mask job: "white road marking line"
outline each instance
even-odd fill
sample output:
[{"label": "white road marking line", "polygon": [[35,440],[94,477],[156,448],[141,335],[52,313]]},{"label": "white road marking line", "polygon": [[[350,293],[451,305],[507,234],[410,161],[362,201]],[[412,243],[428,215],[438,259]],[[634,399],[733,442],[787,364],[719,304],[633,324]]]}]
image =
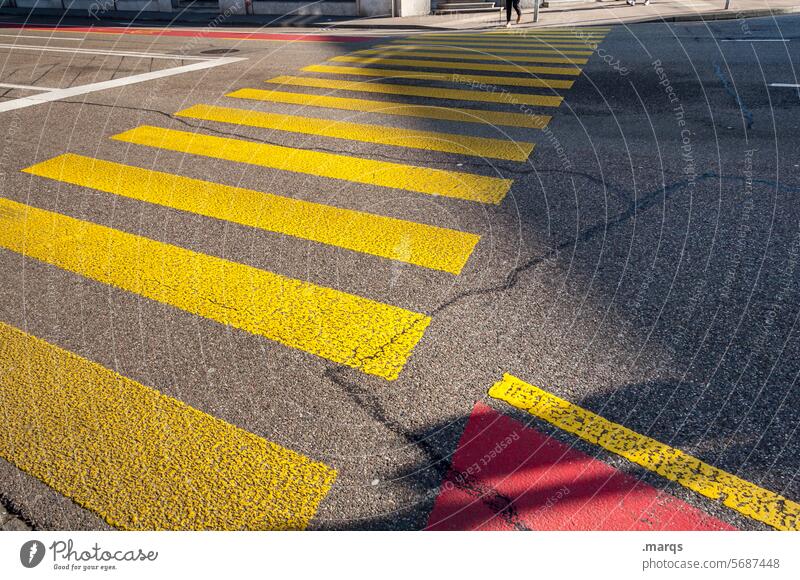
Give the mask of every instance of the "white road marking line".
[{"label": "white road marking line", "polygon": [[170,76],[216,67],[240,61],[247,59],[239,57],[225,57],[146,73],[63,89],[57,89],[43,94],[30,96],[0,103],[0,112],[4,112],[23,108],[47,102],[51,102],[79,95],[128,85]]},{"label": "white road marking line", "polygon": [[0,34],[0,37],[17,38],[26,38],[44,40],[51,40],[55,39],[69,41],[80,42],[85,39],[79,38],[63,37],[32,35],[24,35],[4,34]]},{"label": "white road marking line", "polygon": [[57,90],[57,89],[50,87],[33,86],[27,85],[23,85],[7,83],[0,83],[0,87],[4,88],[19,89],[38,91],[40,92]]},{"label": "white road marking line", "polygon": [[85,49],[72,47],[42,46],[0,43],[0,49],[6,48],[14,50],[28,50],[46,52],[58,52],[74,54],[101,55],[158,59],[177,60],[191,60],[204,61],[213,60],[213,58],[181,55],[175,55],[160,53],[134,52],[97,49]]},{"label": "white road marking line", "polygon": [[776,83],[771,83],[768,85],[772,87],[789,88],[800,88],[800,84],[777,83]]}]

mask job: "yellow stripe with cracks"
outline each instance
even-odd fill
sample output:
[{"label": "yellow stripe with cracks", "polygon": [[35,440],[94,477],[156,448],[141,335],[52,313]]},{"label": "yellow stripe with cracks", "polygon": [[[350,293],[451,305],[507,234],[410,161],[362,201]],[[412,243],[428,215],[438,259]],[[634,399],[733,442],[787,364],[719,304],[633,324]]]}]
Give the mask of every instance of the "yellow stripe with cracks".
[{"label": "yellow stripe with cracks", "polygon": [[488,90],[476,90],[454,89],[371,82],[344,81],[340,80],[309,77],[279,76],[265,82],[283,85],[309,87],[408,96],[466,101],[501,103],[513,105],[519,105],[523,104],[536,106],[557,107],[562,103],[564,97],[547,95],[495,92]]},{"label": "yellow stripe with cracks", "polygon": [[214,158],[257,165],[265,167],[393,188],[478,202],[499,204],[510,188],[512,180],[394,163],[254,142],[179,131],[149,126],[142,126],[111,137],[121,141]]},{"label": "yellow stripe with cracks", "polygon": [[269,339],[279,343],[388,380],[395,380],[430,322],[428,316],[255,268],[11,201],[0,199],[0,246],[10,250],[86,277]]},{"label": "yellow stripe with cracks", "polygon": [[477,235],[413,222],[274,195],[72,154],[65,154],[22,170],[28,173],[176,209],[382,257],[455,274],[460,273],[479,239]]},{"label": "yellow stripe with cracks", "polygon": [[677,449],[640,434],[542,390],[506,373],[502,380],[491,387],[488,395],[504,401],[588,442],[621,456],[644,468],[713,500],[721,500],[724,505],[744,515],[780,530],[800,530],[800,504],[701,461]]},{"label": "yellow stripe with cracks", "polygon": [[582,69],[578,67],[560,67],[517,65],[502,64],[470,63],[462,61],[453,61],[406,59],[388,58],[381,56],[369,57],[347,56],[338,56],[329,60],[337,62],[349,62],[367,64],[402,66],[411,67],[490,71],[520,73],[545,74],[575,76],[580,75]]},{"label": "yellow stripe with cracks", "polygon": [[389,78],[394,78],[437,81],[453,83],[477,83],[489,85],[499,85],[546,88],[555,89],[570,89],[575,82],[570,80],[530,78],[525,76],[490,76],[455,73],[422,72],[391,69],[320,65],[309,65],[301,70],[308,72]]},{"label": "yellow stripe with cracks", "polygon": [[469,55],[479,54],[497,57],[520,54],[525,55],[568,55],[589,56],[593,55],[593,50],[575,50],[552,48],[531,48],[519,49],[480,45],[476,47],[446,45],[448,44],[427,44],[409,40],[403,43],[399,42],[388,45],[383,45],[370,50],[418,50],[442,52],[455,51],[462,54]]},{"label": "yellow stripe with cracks", "polygon": [[0,435],[0,456],[99,515],[112,525],[127,530],[273,530],[306,528],[334,481],[337,473],[327,466],[211,416],[104,367],[0,322],[0,405],[4,419]]},{"label": "yellow stripe with cracks", "polygon": [[352,53],[354,55],[374,55],[382,57],[388,56],[395,57],[408,57],[456,58],[465,61],[477,60],[482,61],[494,61],[500,63],[532,62],[537,63],[570,64],[584,64],[588,63],[588,58],[553,57],[543,56],[510,56],[506,58],[492,54],[461,52],[442,52],[419,50],[405,50],[396,47],[359,50]]},{"label": "yellow stripe with cracks", "polygon": [[534,149],[532,143],[421,130],[406,129],[368,124],[306,117],[200,104],[178,112],[176,116],[277,130],[386,145],[516,161],[525,161]]},{"label": "yellow stripe with cracks", "polygon": [[273,90],[251,89],[240,89],[226,95],[228,97],[327,108],[391,115],[415,117],[442,120],[522,127],[537,129],[544,129],[552,117],[548,115],[529,115],[525,114],[432,105],[418,105],[386,101],[380,101],[286,92]]}]

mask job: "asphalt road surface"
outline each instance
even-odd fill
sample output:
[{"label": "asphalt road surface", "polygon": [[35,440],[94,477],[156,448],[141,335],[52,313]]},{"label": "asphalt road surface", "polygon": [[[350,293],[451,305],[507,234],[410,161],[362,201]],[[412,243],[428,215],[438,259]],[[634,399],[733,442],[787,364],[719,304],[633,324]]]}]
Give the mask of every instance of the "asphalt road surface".
[{"label": "asphalt road surface", "polygon": [[[299,32],[301,38],[173,29],[173,33],[2,28],[0,32],[0,169],[0,501],[36,529],[419,529],[423,528],[572,529],[797,529],[800,497],[800,355],[800,210],[799,17],[709,23],[650,24],[511,35]],[[519,396],[491,396],[488,390],[505,376]]]}]

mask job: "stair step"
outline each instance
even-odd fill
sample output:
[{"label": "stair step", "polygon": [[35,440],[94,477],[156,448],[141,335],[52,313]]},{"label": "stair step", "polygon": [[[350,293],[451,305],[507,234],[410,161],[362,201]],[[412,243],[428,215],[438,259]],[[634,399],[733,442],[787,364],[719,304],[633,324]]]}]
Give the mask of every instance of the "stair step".
[{"label": "stair step", "polygon": [[495,6],[488,6],[490,7],[467,8],[437,8],[435,12],[438,14],[449,13],[467,13],[490,12],[494,12],[499,10],[499,7]]},{"label": "stair step", "polygon": [[450,1],[438,5],[436,9],[476,8],[495,8],[495,2],[456,2]]}]

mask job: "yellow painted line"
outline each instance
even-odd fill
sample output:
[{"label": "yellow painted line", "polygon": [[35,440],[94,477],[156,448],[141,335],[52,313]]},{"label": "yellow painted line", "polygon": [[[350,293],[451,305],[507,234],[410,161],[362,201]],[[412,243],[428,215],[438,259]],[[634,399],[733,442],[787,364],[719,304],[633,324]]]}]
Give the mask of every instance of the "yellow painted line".
[{"label": "yellow painted line", "polygon": [[475,60],[503,62],[526,62],[560,64],[587,64],[588,58],[553,57],[541,56],[519,56],[504,58],[489,54],[472,54],[461,52],[436,52],[395,49],[369,49],[353,52],[352,55],[373,55],[397,57],[420,57],[443,58],[455,58],[468,61]]},{"label": "yellow painted line", "polygon": [[72,154],[65,154],[22,170],[31,174],[159,205],[252,227],[455,274],[459,274],[479,240],[479,236],[458,231],[264,193]]},{"label": "yellow painted line", "polygon": [[359,123],[304,117],[206,105],[196,105],[175,114],[179,116],[203,120],[243,125],[269,129],[402,147],[516,161],[525,161],[533,150],[534,144],[503,139],[476,137],[457,134],[389,127]]},{"label": "yellow painted line", "polygon": [[506,373],[502,380],[490,388],[489,395],[506,402],[585,440],[623,457],[644,468],[713,500],[721,500],[723,504],[745,516],[761,522],[780,530],[800,530],[800,504],[744,480],[734,475],[712,466],[677,449],[640,434],[542,390]]},{"label": "yellow painted line", "polygon": [[267,144],[172,130],[149,126],[141,126],[135,129],[113,136],[116,140],[197,155],[324,177],[399,189],[484,203],[500,204],[510,187],[513,180],[466,173],[421,167]]},{"label": "yellow painted line", "polygon": [[[456,39],[449,41],[432,39],[422,42],[413,42],[416,44],[425,44],[441,46],[474,47],[483,47],[488,49],[521,48],[543,48],[545,47],[557,49],[596,49],[600,42],[582,43],[573,43],[538,41],[521,42],[499,41],[491,39],[481,40],[460,40]],[[408,44],[407,40],[398,40],[381,46],[390,46]]]},{"label": "yellow painted line", "polygon": [[413,67],[467,70],[486,70],[500,72],[509,72],[576,76],[581,74],[581,68],[575,67],[522,66],[502,64],[468,63],[457,61],[445,61],[410,59],[401,59],[378,57],[338,56],[329,60],[333,61],[383,65],[392,65]]},{"label": "yellow painted line", "polygon": [[311,106],[390,115],[406,116],[451,121],[513,126],[540,129],[546,127],[552,117],[547,115],[528,115],[520,113],[510,113],[477,109],[448,107],[429,105],[417,105],[393,102],[314,95],[255,89],[241,89],[226,95],[228,97]]},{"label": "yellow painted line", "polygon": [[546,95],[511,93],[503,93],[475,90],[454,89],[370,82],[346,81],[308,77],[281,76],[265,81],[274,84],[374,93],[467,101],[499,103],[518,105],[522,104],[535,106],[558,107],[563,102],[563,97],[552,95]]},{"label": "yellow painted line", "polygon": [[588,40],[597,41],[604,39],[606,35],[605,33],[579,35],[567,33],[549,34],[525,34],[511,35],[499,33],[482,33],[480,34],[457,34],[449,35],[433,34],[424,36],[425,39],[448,40],[498,40],[513,42],[523,42],[531,40],[538,40],[560,42],[584,42]]},{"label": "yellow painted line", "polygon": [[388,380],[396,379],[431,320],[427,316],[248,266],[7,200],[0,199],[0,246],[26,256],[100,282],[269,339],[279,343]]},{"label": "yellow painted line", "polygon": [[524,76],[489,76],[454,73],[422,72],[391,69],[319,65],[310,65],[301,69],[307,72],[388,78],[399,78],[438,81],[454,83],[459,82],[469,82],[502,85],[559,89],[569,89],[575,82],[570,80],[532,78]]},{"label": "yellow painted line", "polygon": [[408,50],[412,49],[416,50],[435,51],[459,51],[468,55],[479,54],[493,56],[499,56],[511,54],[536,55],[558,55],[591,56],[594,52],[591,50],[564,50],[552,48],[522,49],[515,49],[492,47],[468,47],[444,45],[416,43],[398,43],[374,49],[375,50]]},{"label": "yellow painted line", "polygon": [[102,516],[109,524],[127,530],[281,530],[306,528],[337,476],[333,469],[200,411],[100,365],[0,322],[0,405],[5,420],[0,435],[0,456],[69,498]]}]

